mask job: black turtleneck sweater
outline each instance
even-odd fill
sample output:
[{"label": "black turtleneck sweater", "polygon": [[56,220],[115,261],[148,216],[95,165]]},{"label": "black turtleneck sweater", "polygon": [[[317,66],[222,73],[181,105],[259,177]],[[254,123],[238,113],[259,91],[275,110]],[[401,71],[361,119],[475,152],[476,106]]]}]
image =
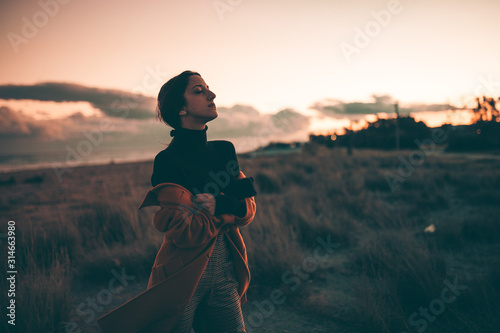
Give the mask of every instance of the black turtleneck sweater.
[{"label": "black turtleneck sweater", "polygon": [[234,183],[240,171],[234,146],[231,142],[222,140],[207,141],[207,132],[208,126],[206,125],[204,130],[197,130],[182,128],[176,129],[174,137],[166,149],[158,153],[155,158],[151,183],[153,187],[159,184],[168,182],[178,184],[186,188],[194,195],[201,193],[208,193],[213,194],[216,200],[215,215],[227,213],[242,217],[246,214],[246,205],[243,200],[239,200],[232,195],[226,193],[225,189],[230,188]]}]

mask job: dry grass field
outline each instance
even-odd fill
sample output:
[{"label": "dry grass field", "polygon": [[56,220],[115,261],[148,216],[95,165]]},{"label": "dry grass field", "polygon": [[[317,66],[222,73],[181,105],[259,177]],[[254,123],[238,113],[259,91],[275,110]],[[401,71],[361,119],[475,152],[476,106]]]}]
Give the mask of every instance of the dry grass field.
[{"label": "dry grass field", "polygon": [[[272,156],[240,157],[240,166],[245,175],[255,177],[257,213],[253,223],[241,229],[248,249],[252,277],[247,303],[243,308],[248,332],[497,332],[500,322],[500,161],[496,155],[448,154],[433,153],[411,169],[398,173],[402,158],[408,160],[411,151],[389,152],[355,150],[351,157],[344,150],[308,145],[302,151]],[[0,233],[7,234],[7,220],[16,221],[16,261],[17,265],[16,328],[21,332],[99,332],[95,319],[144,290],[155,255],[163,237],[150,223],[155,207],[136,210],[150,186],[152,162],[76,167],[60,182],[51,169],[0,174],[0,209],[3,220]],[[392,189],[387,182],[387,173],[399,175],[398,186]],[[6,238],[0,238],[2,267],[6,267]],[[1,279],[0,290],[8,290],[6,279]],[[8,330],[4,313],[0,331]],[[111,288],[111,280],[120,282]],[[2,295],[2,310],[6,306]]]}]

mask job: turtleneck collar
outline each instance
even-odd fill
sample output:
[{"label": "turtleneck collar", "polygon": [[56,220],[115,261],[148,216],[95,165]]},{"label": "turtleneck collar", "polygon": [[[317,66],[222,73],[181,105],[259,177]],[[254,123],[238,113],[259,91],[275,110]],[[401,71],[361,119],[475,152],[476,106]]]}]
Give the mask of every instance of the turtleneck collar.
[{"label": "turtleneck collar", "polygon": [[205,148],[207,145],[207,133],[208,127],[206,124],[203,130],[188,129],[180,127],[176,129],[171,131],[171,136],[173,136],[171,143],[171,145],[178,146],[182,148],[192,149],[195,148]]}]

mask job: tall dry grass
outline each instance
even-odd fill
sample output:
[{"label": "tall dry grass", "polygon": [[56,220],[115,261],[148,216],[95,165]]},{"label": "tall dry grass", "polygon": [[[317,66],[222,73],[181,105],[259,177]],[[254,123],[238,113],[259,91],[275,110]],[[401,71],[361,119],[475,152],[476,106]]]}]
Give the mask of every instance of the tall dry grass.
[{"label": "tall dry grass", "polygon": [[[309,146],[301,152],[286,155],[240,158],[240,166],[246,175],[255,177],[257,213],[253,222],[241,230],[247,246],[252,279],[249,296],[255,299],[268,297],[267,290],[282,285],[282,274],[312,254],[319,238],[328,236],[341,247],[296,291],[284,288],[288,299],[299,311],[310,314],[319,320],[341,323],[354,332],[372,332],[417,331],[409,322],[409,316],[438,296],[443,287],[443,280],[458,277],[469,289],[427,328],[427,332],[485,332],[496,323],[494,314],[500,309],[498,298],[498,270],[494,269],[500,236],[498,200],[500,196],[500,161],[495,158],[471,158],[442,155],[430,156],[392,193],[384,176],[386,172],[396,172],[399,162],[398,155],[407,156],[410,152],[355,151],[352,157],[342,150],[331,150],[318,146]],[[76,318],[74,292],[93,294],[108,282],[111,270],[125,268],[131,274],[146,280],[163,236],[152,227],[151,218],[156,208],[136,209],[150,185],[151,162],[75,168],[61,184],[49,170],[5,174],[0,197],[0,208],[3,214],[16,221],[18,230],[18,261],[20,266],[19,313],[26,328],[38,327],[45,332],[60,331],[64,322]],[[435,233],[425,233],[424,229],[431,224],[435,224]],[[37,178],[40,182],[23,181]]]}]

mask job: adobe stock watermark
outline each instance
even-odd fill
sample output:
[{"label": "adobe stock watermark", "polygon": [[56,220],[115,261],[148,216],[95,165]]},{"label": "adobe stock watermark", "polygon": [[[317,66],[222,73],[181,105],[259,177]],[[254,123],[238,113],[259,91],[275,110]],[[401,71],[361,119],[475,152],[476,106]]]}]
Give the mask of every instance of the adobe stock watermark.
[{"label": "adobe stock watermark", "polygon": [[404,10],[400,0],[390,0],[385,8],[377,11],[375,10],[370,11],[370,15],[374,19],[367,22],[362,28],[356,26],[354,29],[355,34],[351,43],[343,42],[340,45],[340,50],[349,65],[352,61],[353,55],[361,53],[362,50],[369,46],[373,39],[379,35],[385,27],[386,28],[391,23],[393,16],[399,14]]},{"label": "adobe stock watermark", "polygon": [[[409,317],[409,324],[417,329],[417,333],[423,333],[427,328],[429,324],[435,322],[436,318],[446,310],[446,306],[456,301],[457,297],[461,295],[461,291],[466,290],[467,286],[458,284],[457,277],[455,277],[453,283],[446,279],[443,282],[446,287],[442,289],[440,296],[430,301],[427,307],[419,307],[418,312],[412,313]],[[410,333],[405,330],[400,333]]]},{"label": "adobe stock watermark", "polygon": [[[490,73],[486,79],[483,75],[478,77],[479,82],[477,86],[476,87],[474,92],[476,96],[487,95],[495,96],[500,95],[500,82],[496,81],[494,81],[493,75],[491,74]],[[486,90],[486,92],[483,91]]]},{"label": "adobe stock watermark", "polygon": [[[120,293],[128,286],[131,281],[135,280],[136,276],[127,275],[124,267],[120,273],[113,269],[111,271],[113,276],[109,281],[107,287],[99,290],[94,297],[87,297],[84,302],[79,303],[76,309],[77,316],[84,318],[85,324],[89,324],[96,320],[97,314],[105,310],[103,306],[110,305],[116,295]],[[65,324],[64,329],[65,330],[59,333],[79,333],[83,332],[79,327],[77,322],[73,321]]]},{"label": "adobe stock watermark", "polygon": [[[89,156],[93,151],[95,147],[99,146],[103,142],[105,133],[110,133],[114,131],[115,127],[110,117],[103,117],[100,121],[97,129],[88,131],[83,129],[82,134],[87,138],[81,140],[73,147],[67,144],[65,148],[66,154],[64,163],[52,163],[51,165],[59,181],[62,182],[64,174],[72,172],[72,168],[81,164],[85,157]],[[155,69],[148,65],[141,84],[134,87],[131,92],[135,94],[133,96],[125,94],[113,101],[110,105],[111,111],[117,115],[113,117],[125,119],[129,116],[130,110],[138,106],[138,101],[144,95],[156,88],[157,84],[162,84],[168,72],[162,72],[157,65]]]},{"label": "adobe stock watermark", "polygon": [[217,0],[213,1],[213,6],[220,20],[222,21],[224,20],[224,16],[227,12],[231,12],[244,1],[242,0]]},{"label": "adobe stock watermark", "polygon": [[15,53],[19,53],[19,46],[22,44],[26,44],[32,39],[36,37],[41,29],[45,27],[49,22],[53,18],[59,13],[60,5],[64,5],[71,1],[69,0],[42,0],[38,1],[40,9],[32,15],[31,20],[24,15],[21,19],[22,23],[23,23],[20,34],[8,32],[7,37]]},{"label": "adobe stock watermark", "polygon": [[447,139],[446,133],[440,128],[436,128],[432,130],[431,139],[425,139],[421,141],[417,139],[413,142],[420,148],[410,152],[407,160],[401,155],[398,156],[400,163],[397,169],[397,175],[393,172],[385,172],[385,178],[392,192],[396,191],[398,185],[402,183],[414,173],[415,168],[423,164],[430,153],[436,150],[436,144],[443,144]]},{"label": "adobe stock watermark", "polygon": [[[327,235],[326,241],[319,237],[316,239],[319,244],[314,250],[312,256],[309,256],[303,259],[301,265],[295,265],[289,270],[285,271],[282,275],[281,279],[285,285],[291,284],[290,290],[295,291],[300,287],[301,283],[309,278],[309,274],[315,272],[319,267],[320,262],[325,260],[333,253],[336,248],[340,247],[340,244],[331,242],[331,236]],[[276,306],[284,303],[287,298],[284,292],[281,288],[277,288],[272,290],[268,298],[260,302],[254,301],[253,303],[257,309],[251,312],[245,320],[246,324],[245,326],[248,333],[252,333],[254,329],[262,325],[265,319],[270,317],[274,313]]]}]

